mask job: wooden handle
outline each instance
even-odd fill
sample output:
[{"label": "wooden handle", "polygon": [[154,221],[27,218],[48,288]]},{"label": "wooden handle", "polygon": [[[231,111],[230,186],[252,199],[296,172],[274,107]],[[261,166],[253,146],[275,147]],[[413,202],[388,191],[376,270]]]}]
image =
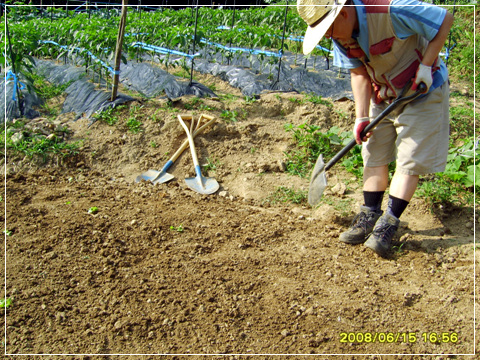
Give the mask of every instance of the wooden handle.
[{"label": "wooden handle", "polygon": [[[194,138],[198,135],[202,133],[205,129],[213,124],[216,120],[214,117],[210,117],[211,119],[206,123],[199,127],[197,126],[200,125],[200,121],[198,122],[195,130],[193,133],[192,137]],[[170,160],[173,164],[176,160],[183,152],[189,145],[189,141],[187,138],[182,144],[181,146],[172,157]]]}]

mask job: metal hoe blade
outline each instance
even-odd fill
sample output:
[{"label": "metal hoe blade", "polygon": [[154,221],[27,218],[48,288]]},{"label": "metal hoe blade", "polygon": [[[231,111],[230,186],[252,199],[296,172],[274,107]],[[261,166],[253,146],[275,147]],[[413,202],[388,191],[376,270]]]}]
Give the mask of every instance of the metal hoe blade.
[{"label": "metal hoe blade", "polygon": [[[317,205],[320,201],[324,191],[327,185],[327,181],[325,173],[327,171],[352,149],[356,145],[356,140],[354,138],[325,165],[321,153],[319,156],[313,170],[309,188],[308,201],[312,207]],[[425,83],[420,83],[416,91],[410,95],[406,95],[412,86],[410,81],[403,89],[400,95],[363,129],[360,136],[361,138],[365,137],[367,133],[373,130],[384,118],[401,105],[405,104],[415,99],[422,94],[426,92],[427,89]]]},{"label": "metal hoe blade", "polygon": [[310,182],[308,196],[308,202],[312,207],[317,205],[319,203],[322,196],[327,186],[327,181],[325,171],[325,165],[323,160],[323,156],[320,154],[317,160],[314,168],[312,172],[312,176]]}]

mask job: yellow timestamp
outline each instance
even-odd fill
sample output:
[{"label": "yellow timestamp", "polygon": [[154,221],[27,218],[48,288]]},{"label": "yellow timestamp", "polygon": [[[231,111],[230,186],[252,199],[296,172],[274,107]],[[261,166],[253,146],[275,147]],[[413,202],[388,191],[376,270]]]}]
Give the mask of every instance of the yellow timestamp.
[{"label": "yellow timestamp", "polygon": [[420,333],[414,332],[340,332],[340,343],[415,343],[419,341],[434,343],[457,343],[459,339],[458,333],[454,332],[424,332]]}]

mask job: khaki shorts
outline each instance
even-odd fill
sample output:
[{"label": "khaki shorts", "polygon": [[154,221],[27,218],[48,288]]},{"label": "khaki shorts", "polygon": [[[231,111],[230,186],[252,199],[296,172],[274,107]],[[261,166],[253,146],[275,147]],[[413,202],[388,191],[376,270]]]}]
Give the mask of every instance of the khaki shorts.
[{"label": "khaki shorts", "polygon": [[[363,143],[362,155],[365,166],[373,167],[386,165],[396,160],[396,171],[409,175],[420,175],[439,172],[443,172],[445,169],[449,145],[449,84],[447,82],[426,96],[406,105],[398,114],[387,117],[374,129],[373,134],[367,142]],[[387,104],[371,105],[370,116],[375,118],[387,105]]]}]

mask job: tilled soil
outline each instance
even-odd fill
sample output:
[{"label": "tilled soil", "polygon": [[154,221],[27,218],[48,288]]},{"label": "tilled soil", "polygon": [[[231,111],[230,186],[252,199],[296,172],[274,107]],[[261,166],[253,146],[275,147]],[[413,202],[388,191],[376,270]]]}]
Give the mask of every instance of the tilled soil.
[{"label": "tilled soil", "polygon": [[[194,174],[188,149],[170,170],[176,179],[164,184],[136,183],[134,178],[148,169],[159,169],[186,138],[176,118],[177,112],[166,108],[160,99],[143,103],[143,132],[133,135],[120,125],[110,126],[100,120],[89,127],[86,118],[73,122],[66,115],[58,120],[72,129],[71,141],[83,139],[83,148],[74,160],[38,166],[25,159],[12,157],[7,160],[5,225],[10,233],[5,242],[6,296],[13,299],[2,328],[7,354],[102,354],[106,358],[117,358],[113,354],[132,354],[128,358],[153,358],[144,354],[351,354],[343,358],[357,359],[362,354],[384,354],[364,358],[427,358],[423,354],[437,354],[437,359],[458,357],[438,354],[469,354],[466,359],[474,359],[475,277],[479,275],[474,265],[474,207],[431,209],[426,199],[415,197],[407,209],[395,239],[395,251],[389,259],[380,258],[362,245],[349,246],[338,241],[338,235],[348,227],[361,203],[361,183],[340,166],[329,173],[329,188],[320,207],[313,209],[305,203],[275,202],[272,196],[279,187],[307,190],[308,180],[284,173],[284,154],[292,145],[291,135],[284,130],[284,123],[300,124],[306,122],[347,128],[351,122],[337,114],[351,112],[353,105],[347,101],[330,107],[291,100],[302,95],[267,93],[251,105],[239,98],[235,101],[204,99],[210,110],[186,110],[187,99],[179,100],[173,107],[182,113],[209,114],[217,117],[217,124],[196,139],[200,162],[215,164],[203,174],[216,179],[221,189],[213,195],[201,195],[188,188],[183,179]],[[224,109],[240,111],[236,122],[225,122],[220,116]],[[98,207],[98,213],[87,212],[92,207]],[[387,354],[418,354],[391,356]]]}]

